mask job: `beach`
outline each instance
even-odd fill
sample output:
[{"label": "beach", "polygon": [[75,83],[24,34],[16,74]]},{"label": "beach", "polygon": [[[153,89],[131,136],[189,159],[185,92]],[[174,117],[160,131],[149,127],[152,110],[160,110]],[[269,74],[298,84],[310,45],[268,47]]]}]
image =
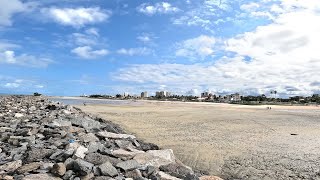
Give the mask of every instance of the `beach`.
[{"label": "beach", "polygon": [[171,148],[182,162],[198,170],[207,171],[211,174],[220,176],[226,179],[239,178],[244,179],[267,178],[280,178],[284,179],[317,177],[319,172],[320,146],[320,108],[315,106],[272,106],[272,110],[267,110],[266,106],[253,106],[222,104],[204,103],[164,102],[150,101],[141,101],[124,104],[102,104],[76,105],[87,113],[94,114],[118,124],[127,131],[148,142],[156,143],[162,148]]}]

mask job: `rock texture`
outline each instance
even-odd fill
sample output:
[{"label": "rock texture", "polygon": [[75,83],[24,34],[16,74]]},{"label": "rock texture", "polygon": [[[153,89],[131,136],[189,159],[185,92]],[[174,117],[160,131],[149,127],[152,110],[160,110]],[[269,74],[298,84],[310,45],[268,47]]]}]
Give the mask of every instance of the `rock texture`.
[{"label": "rock texture", "polygon": [[177,161],[172,150],[168,149],[164,150],[159,150],[158,146],[138,140],[135,136],[127,134],[119,127],[111,122],[85,114],[80,110],[71,106],[62,104],[57,102],[52,102],[42,97],[24,96],[5,96],[0,98],[0,179],[22,179],[26,180],[45,179],[53,180],[64,179],[78,180],[79,179],[137,179],[141,180],[148,179],[156,180],[167,179],[188,179],[192,180],[205,179],[214,179],[208,176],[202,178],[190,168]]}]

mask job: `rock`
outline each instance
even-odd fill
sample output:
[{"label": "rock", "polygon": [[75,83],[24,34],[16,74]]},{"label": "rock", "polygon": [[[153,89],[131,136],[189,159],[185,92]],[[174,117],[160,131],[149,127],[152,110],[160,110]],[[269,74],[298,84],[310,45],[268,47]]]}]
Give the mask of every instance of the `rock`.
[{"label": "rock", "polygon": [[103,150],[105,148],[103,144],[99,142],[90,142],[88,148],[88,153],[93,153],[98,151],[99,149],[100,151]]},{"label": "rock", "polygon": [[5,175],[0,175],[0,179],[3,180],[14,180],[14,177],[13,176]]},{"label": "rock", "polygon": [[74,162],[75,160],[71,158],[68,158],[64,163],[66,167],[67,170],[73,169]]},{"label": "rock", "polygon": [[16,169],[22,166],[22,161],[20,160],[15,161],[9,162],[5,164],[0,166],[0,173],[1,171],[2,170],[8,172],[8,173],[11,172],[15,171]]},{"label": "rock", "polygon": [[15,113],[15,116],[13,117],[18,118],[24,117],[24,115],[20,113]]},{"label": "rock", "polygon": [[99,168],[96,166],[93,167],[93,172],[95,176],[101,176],[101,172]]},{"label": "rock", "polygon": [[142,141],[139,141],[138,139],[139,146],[140,144],[139,149],[140,149],[144,151],[153,150],[159,150],[159,147],[156,145],[152,143],[146,143]]},{"label": "rock", "polygon": [[141,170],[135,169],[134,170],[126,172],[126,177],[135,179],[139,179],[142,178],[142,175],[140,171]]},{"label": "rock", "polygon": [[103,132],[99,132],[97,135],[102,137],[114,139],[126,139],[128,138],[135,139],[136,137],[132,135],[124,134],[118,134],[105,131],[101,131]]},{"label": "rock", "polygon": [[89,150],[83,146],[79,146],[76,151],[74,155],[75,156],[79,158],[83,158],[82,159],[87,155],[85,153]]},{"label": "rock", "polygon": [[45,170],[51,170],[54,164],[55,163],[42,163],[40,167],[40,169]]},{"label": "rock", "polygon": [[71,170],[70,170],[66,171],[66,172],[62,178],[62,179],[67,180],[71,179],[72,175],[73,175],[73,171]]},{"label": "rock", "polygon": [[127,171],[135,169],[139,167],[141,165],[135,160],[130,160],[122,162],[121,162],[116,165],[118,167],[125,171]]},{"label": "rock", "polygon": [[74,161],[73,165],[73,169],[79,172],[80,175],[86,175],[90,173],[94,165],[91,163],[85,161],[81,159],[78,159]]},{"label": "rock", "polygon": [[63,120],[61,119],[57,119],[53,121],[52,124],[53,125],[59,127],[70,127],[72,125],[70,121]]},{"label": "rock", "polygon": [[36,111],[38,109],[34,106],[32,106],[28,109],[31,111]]},{"label": "rock", "polygon": [[55,177],[49,174],[32,174],[28,175],[21,179],[24,180],[61,180],[61,178]]},{"label": "rock", "polygon": [[117,170],[111,163],[107,161],[107,162],[104,163],[99,166],[99,170],[100,169],[102,175],[105,175],[113,177],[118,175],[118,171]]},{"label": "rock", "polygon": [[53,160],[58,159],[56,158],[64,153],[62,150],[58,150],[58,151],[52,154],[49,158]]},{"label": "rock", "polygon": [[78,148],[79,146],[80,148],[80,144],[78,142],[74,142],[71,140],[69,140],[70,143],[64,148],[68,150],[69,150],[73,149],[72,150],[76,151]]},{"label": "rock", "polygon": [[[85,159],[86,161],[91,163],[95,165],[99,165],[102,164],[107,161],[115,161],[114,158],[104,155],[103,155],[99,153],[89,153],[91,154],[87,154],[85,157]],[[121,160],[117,160],[118,162]]]},{"label": "rock", "polygon": [[58,164],[54,164],[51,170],[51,174],[52,173],[55,175],[59,176],[63,176],[66,172],[66,166],[62,163],[56,163]]},{"label": "rock", "polygon": [[143,154],[146,152],[140,151],[133,152],[131,151],[127,151],[123,149],[120,149],[112,151],[112,155],[116,157],[118,157],[125,160],[131,159],[137,155],[138,154]]},{"label": "rock", "polygon": [[63,113],[67,115],[73,114],[72,113],[72,112],[67,110],[62,110]]},{"label": "rock", "polygon": [[203,176],[198,179],[202,180],[224,180],[222,178],[215,176]]},{"label": "rock", "polygon": [[171,175],[179,178],[186,179],[187,176],[190,177],[192,176],[188,176],[195,173],[189,168],[185,166],[180,165],[176,163],[170,163],[172,164],[164,165],[160,166],[160,170],[167,173]]},{"label": "rock", "polygon": [[115,142],[119,148],[124,148],[124,149],[128,147],[133,147],[132,143],[130,141],[124,140],[115,140]]},{"label": "rock", "polygon": [[159,171],[158,174],[160,178],[160,180],[182,180],[182,179],[172,176],[161,171]]},{"label": "rock", "polygon": [[89,180],[93,179],[94,175],[93,173],[90,173],[86,175],[81,177],[81,180]]},{"label": "rock", "polygon": [[70,119],[70,120],[73,125],[75,125],[85,128],[86,130],[99,129],[102,127],[100,123],[99,122],[92,119],[88,117],[78,117],[74,118]]},{"label": "rock", "polygon": [[37,162],[33,162],[33,163],[26,164],[20,167],[16,170],[18,174],[24,174],[24,173],[36,170],[41,166],[41,163]]},{"label": "rock", "polygon": [[167,149],[165,150],[150,150],[145,153],[141,153],[136,155],[133,159],[138,161],[137,162],[143,165],[149,165],[157,167],[159,167],[163,165],[167,165],[175,162],[175,157],[172,150],[171,149]]},{"label": "rock", "polygon": [[99,141],[99,137],[98,139],[93,133],[87,133],[89,134],[85,134],[81,136],[80,135],[80,140],[87,143],[88,142],[94,142]]},{"label": "rock", "polygon": [[53,151],[55,150],[51,149],[38,148],[34,148],[29,151],[28,150],[28,154],[27,161],[30,162],[39,161],[46,157],[48,157],[55,152]]},{"label": "rock", "polygon": [[115,180],[113,178],[106,176],[98,176],[100,177],[95,177],[95,179],[93,180]]},{"label": "rock", "polygon": [[148,177],[151,175],[158,173],[157,172],[157,168],[153,166],[147,166],[145,170],[143,172],[143,176]]}]

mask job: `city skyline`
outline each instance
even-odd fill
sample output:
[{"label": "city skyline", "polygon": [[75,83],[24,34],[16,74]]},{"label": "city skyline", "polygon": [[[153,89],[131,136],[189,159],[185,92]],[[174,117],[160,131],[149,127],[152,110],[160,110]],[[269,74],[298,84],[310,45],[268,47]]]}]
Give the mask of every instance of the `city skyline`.
[{"label": "city skyline", "polygon": [[236,92],[245,95],[267,94],[272,90],[277,90],[277,96],[284,97],[299,95],[304,96],[320,93],[320,55],[318,51],[320,39],[319,31],[320,11],[320,0],[311,0],[307,3],[302,0],[237,0],[233,1],[219,0],[149,1],[112,0],[108,1],[98,0],[87,1],[53,0],[42,1],[30,0],[0,0],[0,93],[20,94],[37,92],[48,95],[114,94],[118,92],[128,92],[139,94],[143,91],[153,92],[165,90],[178,94],[198,94],[207,90],[221,94],[230,94]]}]

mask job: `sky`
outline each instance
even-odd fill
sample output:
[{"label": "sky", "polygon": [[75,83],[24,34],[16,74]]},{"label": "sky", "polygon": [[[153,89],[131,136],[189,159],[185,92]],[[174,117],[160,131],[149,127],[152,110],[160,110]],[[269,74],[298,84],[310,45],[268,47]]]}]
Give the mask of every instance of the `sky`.
[{"label": "sky", "polygon": [[148,91],[151,96],[155,91],[164,90],[183,95],[198,95],[205,90],[217,94],[239,93],[243,95],[254,95],[263,94],[270,95],[270,91],[276,90],[280,97],[300,95],[310,95],[320,92],[320,0],[190,0],[165,1],[149,0],[47,0],[43,1],[27,0],[0,0],[0,93],[25,94],[36,92],[49,95],[115,94],[127,92],[131,94],[139,94],[143,91]]}]

